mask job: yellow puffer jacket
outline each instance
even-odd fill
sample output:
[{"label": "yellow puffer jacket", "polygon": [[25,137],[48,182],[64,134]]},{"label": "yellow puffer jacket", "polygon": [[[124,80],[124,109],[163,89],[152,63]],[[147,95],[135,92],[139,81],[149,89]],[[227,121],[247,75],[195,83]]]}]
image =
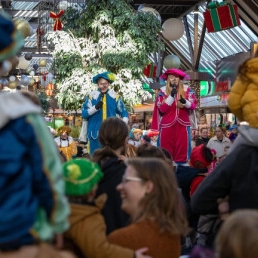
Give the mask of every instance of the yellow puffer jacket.
[{"label": "yellow puffer jacket", "polygon": [[234,83],[230,92],[228,100],[228,106],[232,112],[236,115],[239,120],[248,122],[251,127],[258,128],[258,56],[257,58],[253,58],[248,61],[245,66],[247,70],[245,75],[248,80],[242,81],[239,76]]}]

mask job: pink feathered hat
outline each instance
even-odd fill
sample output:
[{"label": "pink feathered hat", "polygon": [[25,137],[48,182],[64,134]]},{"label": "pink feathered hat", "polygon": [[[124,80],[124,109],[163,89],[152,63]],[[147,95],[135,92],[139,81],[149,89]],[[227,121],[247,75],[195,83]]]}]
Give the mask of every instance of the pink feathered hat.
[{"label": "pink feathered hat", "polygon": [[185,78],[186,74],[185,72],[179,69],[171,68],[169,69],[167,69],[160,77],[160,79],[167,80],[168,75],[173,75],[180,78],[182,81]]}]

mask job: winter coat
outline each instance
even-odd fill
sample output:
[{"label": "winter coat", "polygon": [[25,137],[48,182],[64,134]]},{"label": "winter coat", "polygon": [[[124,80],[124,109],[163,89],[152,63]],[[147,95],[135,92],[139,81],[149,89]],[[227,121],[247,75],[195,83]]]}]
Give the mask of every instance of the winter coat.
[{"label": "winter coat", "polygon": [[258,129],[257,129],[242,125],[239,129],[240,134],[235,141],[225,158],[216,167],[210,175],[205,178],[191,198],[191,207],[194,212],[200,214],[218,214],[218,208],[217,199],[229,196],[229,208],[231,212],[237,209],[258,209],[258,197],[257,193],[258,185],[258,176],[257,172],[258,162]]},{"label": "winter coat", "polygon": [[64,192],[64,181],[62,175],[62,166],[57,147],[49,130],[41,116],[41,108],[35,105],[28,99],[19,93],[0,93],[0,110],[1,114],[0,119],[0,165],[0,183],[1,187],[0,202],[0,212],[1,216],[0,225],[0,246],[3,242],[3,247],[7,247],[6,242],[10,244],[9,249],[16,248],[22,245],[33,243],[32,239],[35,235],[41,240],[51,240],[54,234],[59,234],[68,229],[68,219],[69,207]]},{"label": "winter coat", "polygon": [[109,158],[101,164],[101,168],[104,175],[98,185],[97,196],[102,195],[100,194],[106,193],[108,197],[107,202],[106,202],[102,211],[103,216],[104,216],[107,228],[107,235],[114,230],[123,227],[127,224],[129,220],[129,216],[121,210],[122,199],[121,201],[120,193],[116,190],[116,186],[121,183],[124,172],[126,168],[125,164],[117,158]]},{"label": "winter coat", "polygon": [[108,235],[108,240],[112,243],[136,250],[142,247],[148,247],[149,251],[145,253],[154,258],[179,258],[181,249],[180,236],[178,235],[172,235],[172,236],[167,233],[161,233],[159,227],[157,223],[153,221],[148,221],[146,220],[144,221],[137,222],[125,227],[117,230]]},{"label": "winter coat", "polygon": [[240,121],[244,121],[248,122],[251,127],[258,128],[258,118],[257,114],[258,106],[258,57],[250,59],[245,66],[246,70],[245,74],[246,80],[242,81],[239,76],[234,83],[231,89],[228,100],[228,107],[230,108],[231,112],[235,114]]},{"label": "winter coat", "polygon": [[219,141],[217,137],[218,136],[215,136],[211,138],[207,144],[207,147],[211,149],[213,149],[217,152],[216,153],[217,158],[219,158],[225,154],[224,148],[227,147],[225,146],[231,147],[232,143],[231,142],[228,138],[224,136],[222,142]]},{"label": "winter coat", "polygon": [[108,242],[106,234],[106,228],[103,216],[101,214],[101,210],[107,198],[107,194],[103,194],[95,200],[95,205],[85,204],[71,204],[71,214],[69,219],[70,223],[70,228],[65,234],[65,239],[71,241],[78,247],[85,258],[111,258],[115,257],[132,258],[134,257],[134,251],[129,249],[112,244]]}]

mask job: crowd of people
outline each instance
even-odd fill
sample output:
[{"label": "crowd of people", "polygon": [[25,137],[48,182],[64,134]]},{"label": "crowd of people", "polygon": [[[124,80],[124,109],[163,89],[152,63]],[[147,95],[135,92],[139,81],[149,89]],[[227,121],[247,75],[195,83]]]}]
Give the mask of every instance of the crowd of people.
[{"label": "crowd of people", "polygon": [[[13,93],[0,93],[0,137],[1,141],[0,154],[0,257],[7,258],[73,257],[84,258],[122,257],[135,258],[177,258],[181,256],[207,258],[250,258],[256,255],[258,236],[258,201],[256,197],[258,186],[257,167],[258,147],[257,138],[258,118],[257,114],[258,100],[257,74],[258,70],[258,56],[244,62],[239,68],[239,75],[232,87],[228,101],[229,107],[238,118],[246,123],[240,126],[232,125],[228,136],[223,125],[217,125],[214,136],[209,134],[210,130],[205,117],[201,117],[193,145],[189,115],[196,107],[195,93],[184,81],[189,80],[183,71],[172,68],[164,72],[161,77],[167,84],[159,90],[156,98],[151,129],[146,132],[136,127],[128,128],[128,113],[120,96],[109,87],[116,80],[113,73],[103,72],[93,77],[93,81],[98,88],[87,96],[82,108],[82,116],[87,122],[87,136],[90,154],[86,157],[78,157],[78,147],[74,139],[69,135],[71,130],[68,126],[62,126],[55,132],[47,127],[41,114],[42,110],[36,96],[20,91]],[[0,73],[4,72],[4,62],[16,54],[22,44],[22,38],[10,19],[0,15],[0,30],[3,36],[0,46]]]}]

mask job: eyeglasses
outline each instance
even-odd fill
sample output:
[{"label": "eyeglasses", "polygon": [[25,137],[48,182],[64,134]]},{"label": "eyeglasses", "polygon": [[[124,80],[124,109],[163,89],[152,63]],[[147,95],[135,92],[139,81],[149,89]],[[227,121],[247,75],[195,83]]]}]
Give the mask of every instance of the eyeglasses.
[{"label": "eyeglasses", "polygon": [[124,184],[130,181],[142,182],[143,180],[141,178],[135,177],[131,177],[123,176],[122,179],[122,184]]}]

